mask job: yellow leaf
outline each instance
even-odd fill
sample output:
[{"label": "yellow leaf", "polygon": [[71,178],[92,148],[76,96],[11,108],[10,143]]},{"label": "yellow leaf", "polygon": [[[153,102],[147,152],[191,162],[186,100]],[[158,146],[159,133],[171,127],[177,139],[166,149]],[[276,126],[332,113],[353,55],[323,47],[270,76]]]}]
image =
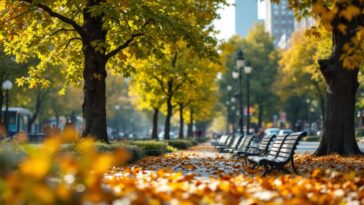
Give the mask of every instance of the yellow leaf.
[{"label": "yellow leaf", "polygon": [[28,159],[20,163],[20,165],[19,165],[21,173],[40,179],[39,178],[45,177],[45,176],[48,172],[50,168],[50,161],[49,157],[48,157],[43,154],[44,155],[35,156]]},{"label": "yellow leaf", "polygon": [[351,5],[350,5],[345,8],[345,9],[341,11],[339,16],[342,17],[343,17],[349,21],[351,21],[353,17],[355,17],[359,15],[360,13],[360,9],[355,6]]},{"label": "yellow leaf", "polygon": [[346,32],[347,26],[343,24],[339,24],[338,27],[337,27],[340,32],[345,34]]}]

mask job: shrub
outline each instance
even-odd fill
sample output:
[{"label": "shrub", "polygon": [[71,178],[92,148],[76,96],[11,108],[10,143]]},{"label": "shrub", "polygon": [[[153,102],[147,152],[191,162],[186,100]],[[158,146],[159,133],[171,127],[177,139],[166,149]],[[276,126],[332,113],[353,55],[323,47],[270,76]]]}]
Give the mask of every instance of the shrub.
[{"label": "shrub", "polygon": [[128,144],[136,146],[143,149],[145,155],[150,156],[158,156],[167,152],[167,149],[168,145],[166,142],[150,141],[129,141]]},{"label": "shrub", "polygon": [[143,150],[140,148],[136,146],[128,145],[123,145],[123,147],[125,147],[129,152],[130,154],[131,152],[131,157],[128,161],[128,163],[133,163],[139,160],[144,157],[145,154]]},{"label": "shrub", "polygon": [[178,151],[178,149],[169,145],[167,147],[167,152],[169,153],[173,152]]},{"label": "shrub", "polygon": [[190,142],[191,142],[193,146],[200,144],[199,143],[197,140],[193,139],[191,139]]},{"label": "shrub", "polygon": [[203,137],[199,138],[197,138],[193,139],[200,143],[203,143],[209,140],[207,139],[209,138]]},{"label": "shrub", "polygon": [[96,150],[101,153],[108,152],[113,152],[122,146],[121,145],[120,143],[111,143],[109,144],[100,142],[96,142],[95,144],[96,146]]},{"label": "shrub", "polygon": [[171,146],[175,148],[183,150],[183,149],[187,149],[192,146],[192,142],[188,140],[170,140],[169,139],[168,144]]},{"label": "shrub", "polygon": [[[144,153],[142,149],[136,146],[130,145],[124,143],[118,142],[113,142],[109,144],[100,142],[95,142],[95,145],[97,152],[101,153],[112,152],[116,151],[119,148],[123,148],[127,150],[130,154],[131,155],[129,160],[127,161],[130,163],[136,162],[144,156]],[[63,146],[62,151],[77,153],[77,152],[76,148],[74,144],[68,144]]]},{"label": "shrub", "polygon": [[26,155],[24,151],[17,145],[9,142],[10,143],[0,143],[0,176],[5,174],[17,168],[17,166],[19,163],[25,156]]}]

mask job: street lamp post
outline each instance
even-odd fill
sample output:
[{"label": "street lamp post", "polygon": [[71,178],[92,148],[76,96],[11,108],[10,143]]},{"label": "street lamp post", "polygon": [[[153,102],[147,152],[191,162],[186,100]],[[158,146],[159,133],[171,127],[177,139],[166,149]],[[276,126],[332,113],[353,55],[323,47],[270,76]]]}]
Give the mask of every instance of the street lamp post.
[{"label": "street lamp post", "polygon": [[115,105],[116,115],[116,125],[115,123],[116,128],[116,132],[119,133],[119,122],[120,124],[119,119],[119,115],[120,105]]},{"label": "street lamp post", "polygon": [[247,96],[246,98],[247,102],[247,134],[249,134],[250,124],[250,98],[249,77],[252,71],[252,68],[250,63],[249,60],[244,68],[244,71],[247,76],[247,84],[246,82]]},{"label": "street lamp post", "polygon": [[240,131],[242,136],[244,136],[243,116],[243,111],[242,92],[242,68],[243,68],[245,64],[244,55],[242,51],[240,50],[239,49],[237,56],[236,64],[237,68],[238,71],[234,71],[232,74],[234,79],[239,79],[239,125]]},{"label": "street lamp post", "polygon": [[4,116],[4,120],[7,131],[8,133],[9,127],[9,91],[11,90],[12,86],[12,82],[10,80],[6,80],[3,84],[3,88],[6,92],[6,107]]},{"label": "street lamp post", "polygon": [[227,115],[226,124],[227,122],[226,127],[226,133],[229,134],[230,132],[230,126],[229,128],[230,122],[230,101],[226,101],[227,111]]},{"label": "street lamp post", "polygon": [[[233,114],[231,115],[232,119],[231,118],[232,121],[232,132],[235,133],[235,114]],[[232,113],[235,113],[235,109],[236,109],[234,105],[232,106],[231,107]]]},{"label": "street lamp post", "polygon": [[230,133],[230,116],[231,110],[230,95],[232,88],[232,86],[230,85],[227,86],[228,94],[228,100],[226,101],[227,109],[227,123],[226,132],[229,133]]},{"label": "street lamp post", "polygon": [[309,103],[311,103],[310,99],[306,99],[307,104],[308,118],[308,133],[310,136],[311,132],[311,115],[310,110],[311,104]]}]

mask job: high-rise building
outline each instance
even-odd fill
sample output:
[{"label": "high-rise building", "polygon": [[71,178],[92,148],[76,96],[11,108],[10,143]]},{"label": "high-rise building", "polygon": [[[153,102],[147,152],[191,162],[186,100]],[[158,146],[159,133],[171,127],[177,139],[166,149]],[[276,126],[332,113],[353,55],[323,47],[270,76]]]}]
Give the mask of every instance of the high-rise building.
[{"label": "high-rise building", "polygon": [[288,44],[288,42],[294,29],[294,15],[292,11],[288,8],[288,4],[287,0],[281,0],[279,4],[272,3],[270,0],[266,0],[266,12],[265,27],[266,31],[270,33],[274,38],[274,42],[275,46],[278,46],[282,48],[286,48]]},{"label": "high-rise building", "polygon": [[236,34],[240,35],[244,37],[249,33],[249,31],[258,20],[258,4],[257,0],[237,0],[235,1],[236,7],[235,24]]},{"label": "high-rise building", "polygon": [[308,29],[315,25],[315,19],[311,17],[305,17],[300,20],[301,21],[295,20],[294,25],[294,31],[297,32],[295,31],[300,31]]}]

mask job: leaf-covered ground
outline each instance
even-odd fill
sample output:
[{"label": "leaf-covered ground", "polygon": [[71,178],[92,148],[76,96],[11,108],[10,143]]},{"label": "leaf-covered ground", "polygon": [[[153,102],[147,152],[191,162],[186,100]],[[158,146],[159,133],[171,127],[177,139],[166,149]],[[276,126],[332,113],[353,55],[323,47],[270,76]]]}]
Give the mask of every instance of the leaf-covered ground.
[{"label": "leaf-covered ground", "polygon": [[229,155],[216,153],[212,147],[204,144],[187,151],[181,151],[158,157],[148,157],[127,168],[115,168],[105,176],[106,187],[120,197],[114,204],[128,204],[132,203],[139,204],[353,204],[364,204],[364,157],[350,157],[344,158],[334,155],[325,157],[315,158],[308,155],[297,155],[295,159],[300,175],[285,175],[277,172],[265,177],[259,177],[261,169],[252,170],[247,167],[243,167],[240,161],[231,160]]}]

